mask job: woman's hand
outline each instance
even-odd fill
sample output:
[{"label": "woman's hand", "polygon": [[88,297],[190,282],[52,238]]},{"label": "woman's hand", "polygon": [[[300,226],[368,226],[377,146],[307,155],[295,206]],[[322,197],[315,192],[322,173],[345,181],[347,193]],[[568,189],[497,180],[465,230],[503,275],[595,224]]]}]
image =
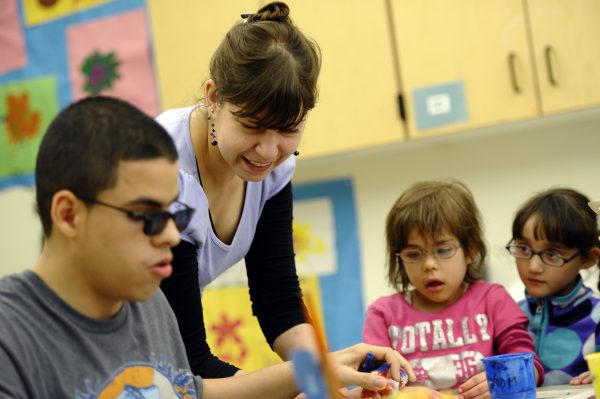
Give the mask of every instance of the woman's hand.
[{"label": "woman's hand", "polygon": [[459,386],[458,390],[460,399],[470,399],[474,398],[479,399],[490,399],[491,397],[489,390],[486,376],[485,372],[481,372],[468,379],[466,382]]},{"label": "woman's hand", "polygon": [[372,352],[377,360],[384,361],[390,364],[390,370],[392,379],[399,381],[401,377],[400,374],[400,367],[404,368],[409,376],[409,381],[415,381],[416,379],[412,368],[406,359],[397,352],[391,348],[371,345],[361,343],[329,354],[333,369],[343,386],[355,385],[375,391],[383,389],[387,386],[388,380],[378,375],[366,372],[361,372],[357,371],[360,365],[366,357],[368,352]]},{"label": "woman's hand", "polygon": [[586,371],[577,376],[572,378],[570,381],[570,385],[575,385],[588,384],[592,383],[593,379],[592,374],[588,371]]}]

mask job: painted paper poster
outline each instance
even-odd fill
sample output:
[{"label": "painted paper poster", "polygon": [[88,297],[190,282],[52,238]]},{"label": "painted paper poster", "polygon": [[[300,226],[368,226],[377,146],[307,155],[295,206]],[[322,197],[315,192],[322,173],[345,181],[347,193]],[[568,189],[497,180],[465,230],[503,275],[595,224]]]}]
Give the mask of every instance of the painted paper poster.
[{"label": "painted paper poster", "polygon": [[43,135],[47,127],[59,109],[55,77],[45,77],[36,79],[21,81],[0,85],[0,143],[0,189],[15,184],[33,184],[33,176],[37,151]]},{"label": "painted paper poster", "polygon": [[[320,298],[324,323],[330,350],[337,350],[361,342],[364,311],[360,258],[361,259],[352,179],[338,179],[328,181],[294,185],[294,226],[306,226],[299,231],[294,231],[295,248],[298,255],[297,265],[300,275],[305,267],[307,271],[312,270],[319,278]],[[305,251],[300,243],[303,239],[313,243],[308,245]]]},{"label": "painted paper poster", "polygon": [[[205,326],[207,335],[207,340],[213,354],[221,359],[237,366],[246,371],[257,370],[281,362],[280,358],[269,346],[261,330],[257,319],[252,314],[251,305],[247,285],[236,285],[234,286],[205,289],[202,296]],[[304,294],[317,298],[319,290],[319,283],[316,277],[301,279],[301,287]],[[322,311],[317,304],[316,317],[322,317]]]},{"label": "painted paper poster", "polygon": [[330,198],[324,197],[310,200],[296,201],[294,205],[293,235],[294,239],[294,248],[296,255],[297,273],[301,276],[316,276],[321,277],[335,274],[337,270],[337,263],[335,246],[336,240],[335,226],[333,216],[333,205]]},{"label": "painted paper poster", "polygon": [[26,24],[29,26],[35,25],[47,22],[51,20],[69,15],[92,7],[110,2],[112,0],[23,0]]},{"label": "painted paper poster", "polygon": [[[360,260],[352,182],[348,179],[298,185],[294,185],[294,211],[293,234],[296,263],[303,293],[312,297],[322,316],[330,350],[337,350],[361,341],[364,314]],[[222,275],[205,289],[202,297],[207,337],[211,350],[219,357],[247,370],[253,370],[281,361],[267,344],[256,318],[252,316],[245,269],[242,261]]]},{"label": "painted paper poster", "polygon": [[150,46],[145,11],[141,9],[71,26],[67,30],[67,38],[69,74],[74,100],[91,95],[103,94],[121,98],[132,103],[153,117],[159,113],[158,98],[151,61]]},{"label": "painted paper poster", "polygon": [[20,22],[17,4],[17,0],[2,0],[0,7],[0,55],[0,74],[23,67],[27,61],[23,29]]}]

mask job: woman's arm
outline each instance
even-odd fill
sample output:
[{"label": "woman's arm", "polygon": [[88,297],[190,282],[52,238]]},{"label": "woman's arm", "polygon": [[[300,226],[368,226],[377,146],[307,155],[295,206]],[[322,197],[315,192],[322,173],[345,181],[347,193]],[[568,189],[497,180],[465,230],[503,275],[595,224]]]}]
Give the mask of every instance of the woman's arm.
[{"label": "woman's arm", "polygon": [[206,339],[198,275],[197,248],[192,244],[182,240],[180,244],[172,249],[174,257],[173,262],[173,273],[171,277],[162,281],[161,288],[169,302],[174,312],[178,322],[180,332],[184,342],[188,359],[193,373],[204,378],[220,378],[234,375],[239,369],[231,364],[222,361],[212,354]]},{"label": "woman's arm", "polygon": [[[207,399],[220,398],[261,398],[280,399],[291,398],[299,393],[293,375],[292,365],[289,361],[256,371],[231,378],[215,380],[208,379],[203,381],[203,398]],[[363,344],[358,344],[329,354],[329,360],[332,364],[333,370],[338,379],[339,387],[353,385],[359,386],[372,390],[378,390],[384,388],[388,381],[375,374],[356,371],[368,352],[374,353],[377,359],[384,360],[391,365],[392,377],[397,380],[400,378],[400,366],[408,371],[411,382],[415,380],[414,374],[409,364],[397,351],[387,348]]]},{"label": "woman's arm", "polygon": [[315,332],[313,326],[307,323],[301,323],[289,329],[277,337],[273,343],[273,348],[279,355],[282,359],[288,359],[290,354],[294,349],[303,348],[313,349],[316,354],[317,350],[317,346],[314,338],[315,336]]},{"label": "woman's arm", "polygon": [[293,205],[292,186],[289,182],[282,190],[266,202],[258,222],[254,239],[248,253],[245,258],[253,313],[257,317],[262,330],[268,342],[281,357],[286,359],[290,350],[298,347],[313,348],[312,329],[305,317],[305,310],[295,265],[292,232]]}]

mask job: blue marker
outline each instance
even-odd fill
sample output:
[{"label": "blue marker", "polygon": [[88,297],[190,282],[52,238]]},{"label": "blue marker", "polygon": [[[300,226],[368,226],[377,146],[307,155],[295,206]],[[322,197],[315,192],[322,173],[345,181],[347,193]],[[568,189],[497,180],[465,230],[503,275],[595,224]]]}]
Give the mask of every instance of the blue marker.
[{"label": "blue marker", "polygon": [[372,352],[368,352],[364,360],[359,367],[358,371],[365,372],[369,372],[375,369],[376,367],[376,360],[375,356]]}]

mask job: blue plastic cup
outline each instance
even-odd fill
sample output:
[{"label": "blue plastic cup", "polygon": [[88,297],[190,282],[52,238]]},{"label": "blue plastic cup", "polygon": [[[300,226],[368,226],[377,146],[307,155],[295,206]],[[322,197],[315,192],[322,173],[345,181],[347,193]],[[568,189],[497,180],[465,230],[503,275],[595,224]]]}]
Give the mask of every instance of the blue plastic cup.
[{"label": "blue plastic cup", "polygon": [[534,367],[534,352],[526,352],[524,353],[519,353],[500,355],[482,358],[485,369],[489,390],[492,399],[536,399],[536,383]]}]

